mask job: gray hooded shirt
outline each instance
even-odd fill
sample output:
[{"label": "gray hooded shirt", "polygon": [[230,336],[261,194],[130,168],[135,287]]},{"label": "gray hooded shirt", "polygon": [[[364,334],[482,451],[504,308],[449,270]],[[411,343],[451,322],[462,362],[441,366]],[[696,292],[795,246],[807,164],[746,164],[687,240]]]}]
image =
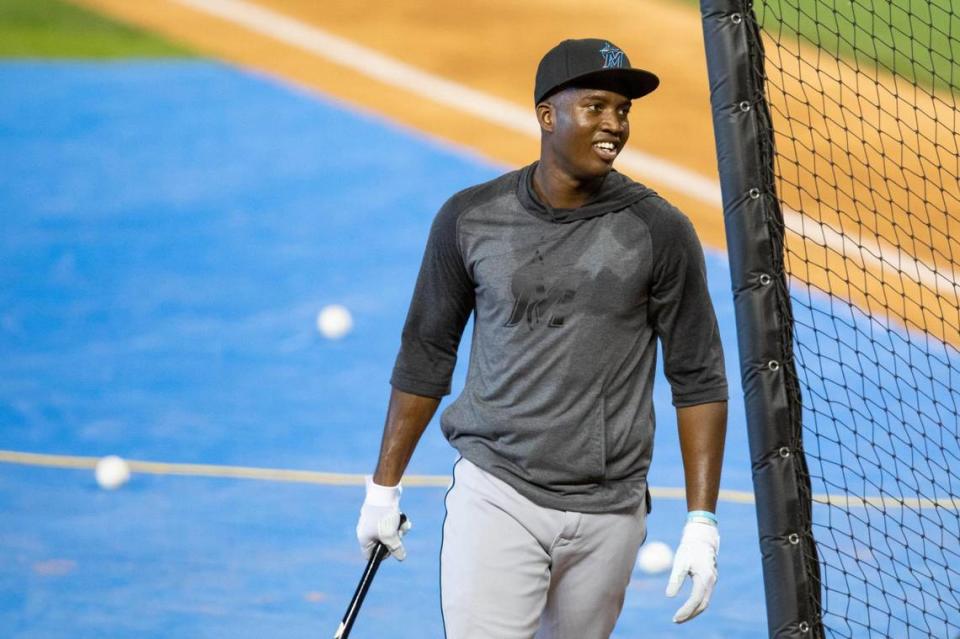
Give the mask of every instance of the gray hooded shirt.
[{"label": "gray hooded shirt", "polygon": [[465,457],[543,507],[582,512],[608,512],[635,507],[644,499],[655,425],[652,395],[658,337],[662,344],[665,370],[676,407],[726,400],[727,390],[720,338],[708,290],[702,249],[689,219],[653,191],[616,172],[609,173],[597,195],[577,209],[553,209],[541,202],[531,187],[535,164],[456,194],[442,207],[433,222],[390,383],[400,391],[431,397],[448,395],[460,339],[471,312],[476,315],[465,389],[441,416],[441,430],[452,445]]}]

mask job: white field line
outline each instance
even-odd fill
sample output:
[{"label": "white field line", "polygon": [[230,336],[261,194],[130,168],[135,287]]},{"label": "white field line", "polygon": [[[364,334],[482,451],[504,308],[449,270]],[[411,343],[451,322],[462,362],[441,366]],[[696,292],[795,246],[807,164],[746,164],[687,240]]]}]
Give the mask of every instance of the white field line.
[{"label": "white field line", "polygon": [[941,296],[948,295],[954,297],[960,296],[960,275],[951,269],[937,270],[921,260],[914,258],[887,242],[874,238],[853,237],[847,232],[841,233],[829,225],[803,215],[787,207],[783,207],[783,216],[786,229],[796,235],[799,239],[809,241],[824,248],[829,249],[850,260],[859,268],[865,271],[883,274],[880,279],[887,282],[886,274],[891,268],[909,279]]},{"label": "white field line", "polygon": [[873,496],[861,497],[850,495],[813,494],[812,499],[813,503],[849,509],[860,507],[873,506],[880,509],[902,507],[914,510],[927,509],[935,509],[960,510],[960,497],[924,498],[909,498],[877,497]]},{"label": "white field line", "polygon": [[[363,486],[365,479],[363,474],[331,473],[313,471],[223,465],[176,463],[136,460],[126,460],[133,473],[286,482],[333,486]],[[832,494],[813,494],[812,499],[814,503],[849,508],[871,506],[882,508],[904,507],[914,509],[941,508],[960,511],[960,497],[930,498],[902,498]],[[93,470],[99,461],[99,457],[31,453],[22,451],[0,450],[0,463],[79,470]],[[429,487],[448,488],[452,479],[445,475],[404,475],[403,484],[408,487]],[[753,492],[721,489],[718,496],[721,502],[744,504],[754,504],[755,500]],[[650,487],[651,496],[661,499],[683,500],[687,497],[683,487]]]},{"label": "white field line", "polygon": [[[312,471],[236,466],[161,462],[127,459],[127,463],[133,473],[241,479],[347,486],[364,486],[364,476],[357,474],[329,473]],[[0,463],[59,468],[93,470],[99,461],[98,457],[45,454],[6,450],[0,450]],[[403,479],[406,486],[432,486],[445,487],[449,485],[449,478],[438,476],[408,475]]]},{"label": "white field line", "polygon": [[[236,24],[289,45],[296,47],[383,83],[469,114],[477,118],[535,139],[541,135],[532,110],[433,74],[321,29],[245,0],[169,0]],[[859,238],[855,240],[794,211],[784,210],[786,225],[789,230],[872,269],[881,269],[883,263],[890,264],[915,282],[940,293],[944,285],[955,295],[960,277],[952,271],[940,272],[894,247],[877,239]],[[668,161],[640,151],[625,149],[619,157],[620,166],[652,183],[684,194],[717,209],[723,206],[718,182]]]},{"label": "white field line", "polygon": [[[221,465],[177,463],[136,460],[126,460],[133,473],[167,475],[290,482],[332,486],[364,486],[365,479],[363,474],[329,473],[313,471]],[[99,457],[44,454],[6,450],[0,450],[0,463],[68,469],[93,470],[99,461]],[[448,488],[452,477],[444,475],[404,475],[403,484],[408,487],[433,487]],[[736,503],[754,503],[753,493],[742,491],[720,490],[720,500]],[[685,499],[685,489],[672,487],[662,488],[651,487],[651,495],[665,499]]]},{"label": "white field line", "polygon": [[[311,53],[383,83],[469,114],[480,119],[538,140],[541,134],[531,108],[522,108],[513,103],[438,76],[313,26],[244,0],[170,0],[242,26],[250,30]],[[639,151],[626,149],[620,154],[619,163],[652,181],[682,192],[717,207],[721,205],[720,189],[716,182],[676,165]]]}]

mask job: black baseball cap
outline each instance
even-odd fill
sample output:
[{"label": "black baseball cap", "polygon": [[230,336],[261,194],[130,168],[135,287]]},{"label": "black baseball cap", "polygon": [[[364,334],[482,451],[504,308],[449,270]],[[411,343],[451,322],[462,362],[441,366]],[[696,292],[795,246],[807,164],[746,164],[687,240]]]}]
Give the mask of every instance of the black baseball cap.
[{"label": "black baseball cap", "polygon": [[613,91],[632,99],[641,97],[655,90],[659,84],[659,78],[649,71],[632,68],[627,54],[606,39],[567,39],[547,52],[541,60],[537,70],[534,95],[536,105],[557,91],[570,87],[603,89]]}]

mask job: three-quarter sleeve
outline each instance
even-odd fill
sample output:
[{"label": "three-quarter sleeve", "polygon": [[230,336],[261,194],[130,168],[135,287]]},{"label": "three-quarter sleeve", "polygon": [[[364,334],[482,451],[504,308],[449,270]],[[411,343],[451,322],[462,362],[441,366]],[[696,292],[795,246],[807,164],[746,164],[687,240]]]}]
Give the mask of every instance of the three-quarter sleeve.
[{"label": "three-quarter sleeve", "polygon": [[390,381],[391,385],[398,390],[423,396],[440,397],[450,393],[450,384],[457,357],[457,352],[464,328],[475,304],[474,284],[468,275],[458,239],[458,221],[461,211],[451,199],[440,209],[432,225],[412,298],[402,333],[401,345]]},{"label": "three-quarter sleeve", "polygon": [[664,371],[672,389],[673,404],[678,407],[727,400],[727,388],[722,347],[716,317],[709,294],[703,250],[692,224],[684,215],[668,206],[667,213],[650,226],[654,253],[653,274],[649,307],[653,326],[661,342],[664,360]]}]

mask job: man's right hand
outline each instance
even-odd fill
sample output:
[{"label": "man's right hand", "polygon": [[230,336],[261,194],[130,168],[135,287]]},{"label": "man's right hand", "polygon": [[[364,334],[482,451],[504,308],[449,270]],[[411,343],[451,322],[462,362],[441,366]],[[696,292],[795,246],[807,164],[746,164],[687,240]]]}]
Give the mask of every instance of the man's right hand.
[{"label": "man's right hand", "polygon": [[400,522],[399,500],[402,490],[400,485],[391,487],[377,485],[369,475],[366,479],[366,494],[356,529],[357,537],[365,557],[369,559],[377,542],[384,544],[393,556],[402,561],[407,556],[401,541],[401,536],[412,527],[408,519],[401,527]]}]

